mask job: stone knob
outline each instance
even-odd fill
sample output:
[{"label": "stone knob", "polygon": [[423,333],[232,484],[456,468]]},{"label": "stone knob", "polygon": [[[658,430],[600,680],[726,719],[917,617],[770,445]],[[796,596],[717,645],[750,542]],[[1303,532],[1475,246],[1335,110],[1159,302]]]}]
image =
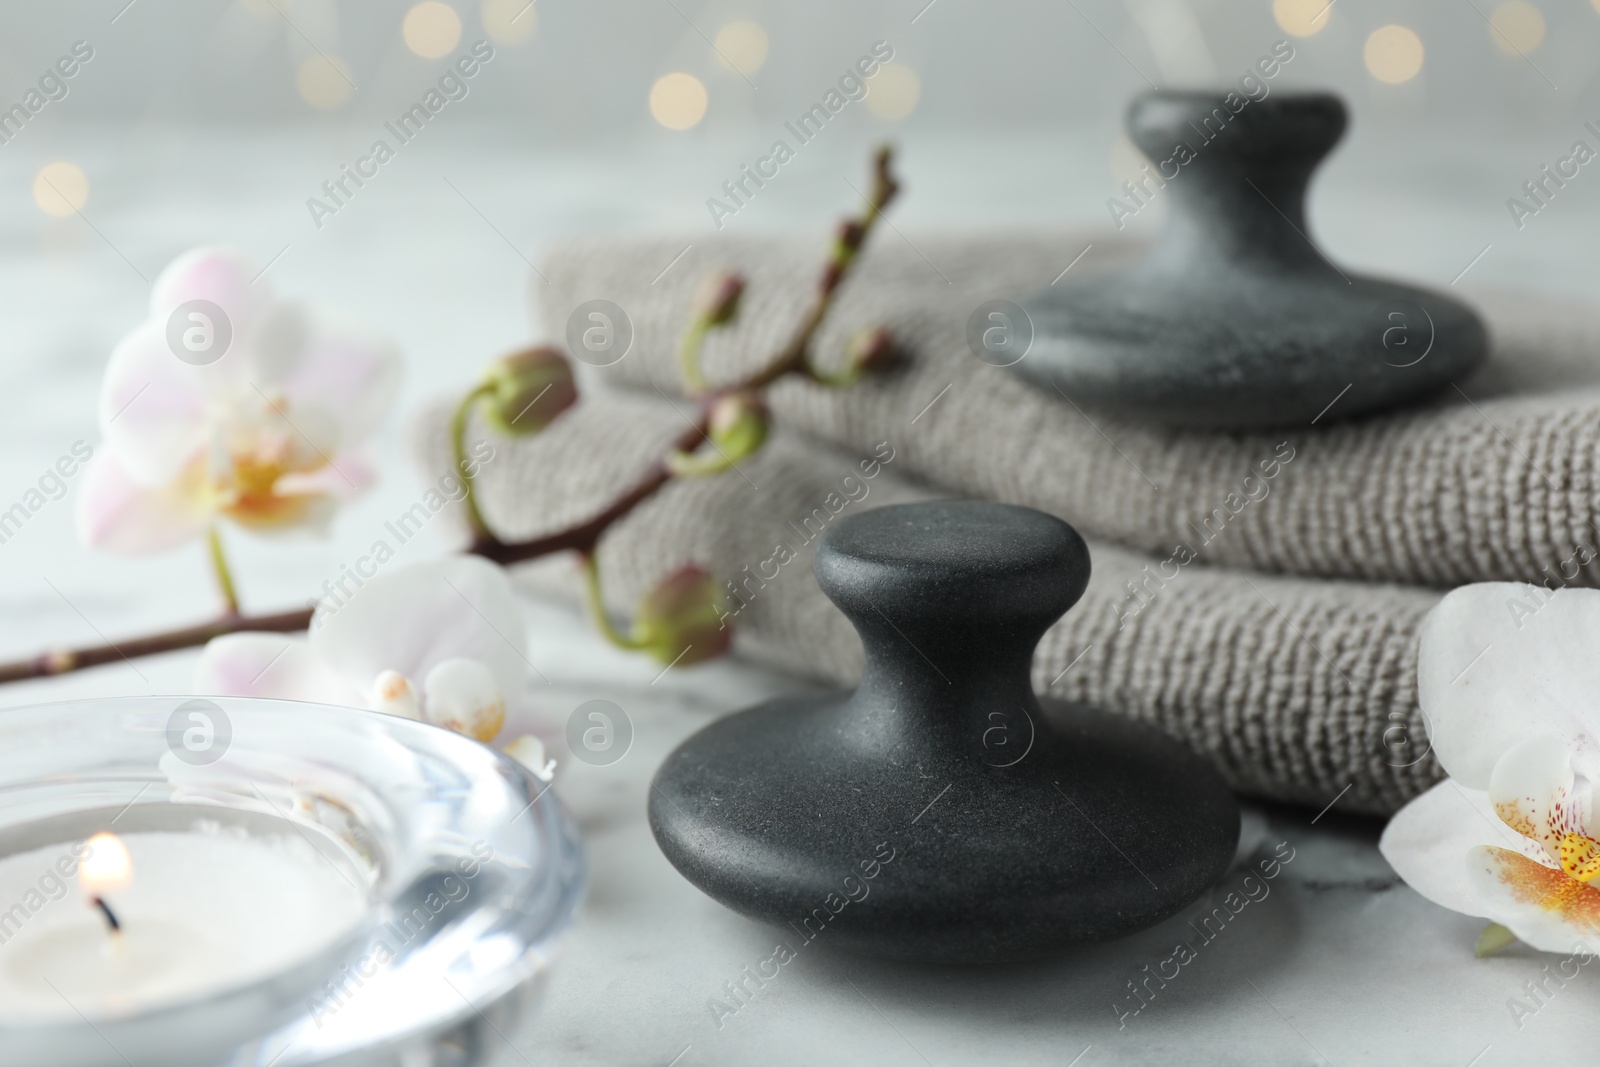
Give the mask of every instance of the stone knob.
[{"label": "stone knob", "polygon": [[998,652],[1010,660],[1029,658],[1042,632],[1080,599],[1090,575],[1088,548],[1073,528],[1059,519],[1030,509],[973,502],[950,502],[868,511],[830,530],[818,546],[813,569],[821,589],[847,616],[861,636],[869,661],[893,671],[901,663],[914,667],[922,658],[906,653],[917,647],[964,672],[995,673],[984,665]]},{"label": "stone knob", "polygon": [[1161,199],[1167,202],[1166,228],[1144,258],[1125,270],[1063,282],[1023,302],[1032,324],[1033,346],[1012,369],[1024,379],[1082,403],[1175,425],[1223,429],[1324,424],[1421,400],[1474,370],[1488,352],[1484,326],[1470,308],[1442,295],[1347,271],[1328,259],[1312,241],[1304,210],[1306,188],[1316,166],[1338,142],[1348,121],[1343,101],[1330,94],[1277,92],[1256,101],[1238,95],[1154,90],[1133,100],[1126,119],[1130,137],[1151,162],[1121,200],[1133,212]]},{"label": "stone knob", "polygon": [[952,501],[881,508],[845,519],[820,539],[814,565],[819,584],[855,625],[865,652],[864,676],[856,690],[780,699],[722,719],[690,738],[664,761],[650,794],[650,823],[663,853],[691,882],[735,911],[782,928],[789,937],[876,955],[928,961],[993,961],[1031,957],[1144,928],[1179,911],[1225,870],[1236,844],[1239,811],[1230,792],[1207,763],[1152,728],[1091,709],[1036,697],[1028,680],[1034,647],[1045,630],[1082,595],[1090,573],[1089,551],[1070,525],[1035,510],[981,502]]}]

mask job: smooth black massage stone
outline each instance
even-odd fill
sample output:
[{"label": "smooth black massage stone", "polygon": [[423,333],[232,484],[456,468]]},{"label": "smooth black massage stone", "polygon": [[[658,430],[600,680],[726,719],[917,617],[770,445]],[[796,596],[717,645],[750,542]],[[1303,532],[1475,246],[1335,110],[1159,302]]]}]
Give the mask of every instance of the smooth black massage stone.
[{"label": "smooth black massage stone", "polygon": [[1468,307],[1439,294],[1352,273],[1331,263],[1310,240],[1302,204],[1311,172],[1345,132],[1346,108],[1334,94],[1278,92],[1240,107],[1241,96],[1220,94],[1157,90],[1136,97],[1126,114],[1130,138],[1152,161],[1126,207],[1165,198],[1171,206],[1164,231],[1146,257],[1129,268],[1048,288],[1022,303],[1032,325],[1032,347],[1010,369],[1054,395],[1057,389],[1073,401],[1187,427],[1230,428],[1324,424],[1417,401],[1465,376],[1485,358],[1487,345],[1483,323]]},{"label": "smooth black massage stone", "polygon": [[1087,548],[1069,524],[1034,510],[981,502],[956,501],[879,508],[845,519],[820,539],[813,568],[822,589],[851,619],[866,649],[863,679],[854,691],[784,698],[724,718],[689,738],[666,759],[652,786],[648,817],[660,847],[679,872],[712,897],[743,915],[778,926],[792,951],[811,941],[874,955],[924,961],[985,962],[1027,958],[1145,928],[1179,911],[1225,871],[1235,851],[1240,815],[1232,794],[1208,765],[1157,730],[1085,707],[1035,697],[1029,678],[1033,650],[1044,631],[1081,596],[1091,571]]}]

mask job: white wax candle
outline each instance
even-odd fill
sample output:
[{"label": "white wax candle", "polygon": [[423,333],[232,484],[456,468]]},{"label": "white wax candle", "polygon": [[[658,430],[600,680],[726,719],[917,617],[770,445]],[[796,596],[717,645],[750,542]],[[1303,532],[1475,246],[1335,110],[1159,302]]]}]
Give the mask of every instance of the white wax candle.
[{"label": "white wax candle", "polygon": [[366,890],[296,835],[255,836],[203,822],[192,832],[158,831],[119,834],[131,858],[132,880],[103,894],[122,926],[116,933],[74,877],[82,842],[66,842],[0,858],[0,1026],[120,1015],[220,991],[277,972],[326,947],[358,924],[366,908]]}]

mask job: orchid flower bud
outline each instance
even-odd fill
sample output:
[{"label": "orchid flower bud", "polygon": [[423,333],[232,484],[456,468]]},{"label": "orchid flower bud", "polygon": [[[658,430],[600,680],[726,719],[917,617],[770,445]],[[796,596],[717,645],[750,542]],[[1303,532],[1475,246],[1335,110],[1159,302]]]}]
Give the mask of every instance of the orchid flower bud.
[{"label": "orchid flower bud", "polygon": [[761,394],[755,390],[740,390],[722,395],[713,405],[708,421],[707,436],[733,463],[756,452],[765,441],[770,427],[770,412]]},{"label": "orchid flower bud", "polygon": [[859,250],[865,238],[866,228],[860,220],[848,219],[841,222],[836,231],[832,259],[836,263],[841,263],[853,257]]},{"label": "orchid flower bud", "polygon": [[386,670],[379,673],[372,684],[370,700],[373,710],[413,719],[421,719],[418,697],[410,681],[402,674],[393,670]]},{"label": "orchid flower bud", "polygon": [[722,594],[709,570],[690,564],[671,574],[654,588],[641,603],[633,624],[632,643],[662,663],[684,665],[705,661],[724,654],[731,644],[732,630],[721,622],[726,613]]},{"label": "orchid flower bud", "polygon": [[847,364],[854,372],[865,373],[877,369],[889,361],[893,357],[895,347],[893,335],[886,327],[878,326],[859,331],[850,340],[846,349]]},{"label": "orchid flower bud", "polygon": [[506,704],[495,676],[486,665],[476,660],[457,657],[441,661],[429,671],[423,683],[425,716],[428,721],[486,743],[490,741],[500,732],[505,720]]},{"label": "orchid flower bud", "polygon": [[710,276],[701,287],[694,304],[694,314],[707,326],[720,326],[731,322],[737,314],[745,282],[740,275],[725,272]]},{"label": "orchid flower bud", "polygon": [[577,400],[577,391],[571,366],[564,354],[554,347],[541,346],[523,350],[495,361],[489,367],[485,377],[487,392],[483,406],[487,420],[498,431],[512,436],[536,433],[542,430]]},{"label": "orchid flower bud", "polygon": [[709,414],[706,433],[711,446],[692,452],[675,452],[667,458],[668,469],[675,475],[686,476],[708,475],[722,472],[759,450],[766,438],[770,427],[770,413],[759,391],[747,389],[728,393],[716,398]]}]

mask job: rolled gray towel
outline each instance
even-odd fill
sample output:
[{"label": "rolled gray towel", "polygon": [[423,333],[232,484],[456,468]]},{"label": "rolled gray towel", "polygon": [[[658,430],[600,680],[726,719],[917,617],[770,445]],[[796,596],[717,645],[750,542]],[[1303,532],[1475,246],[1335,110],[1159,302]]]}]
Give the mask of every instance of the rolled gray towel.
[{"label": "rolled gray towel", "polygon": [[[1175,546],[1227,526],[1205,549],[1205,562],[1276,573],[1357,578],[1441,587],[1483,580],[1540,580],[1555,572],[1574,584],[1600,584],[1600,568],[1576,566],[1596,557],[1600,456],[1600,319],[1583,308],[1503,295],[1476,299],[1491,328],[1493,357],[1482,371],[1428,405],[1349,423],[1337,423],[1337,397],[1317,426],[1271,434],[1180,431],[1079,407],[975,359],[964,340],[967,318],[983,300],[1018,297],[1049,284],[1088,246],[1068,278],[1122,263],[1137,249],[1114,237],[1057,233],[908,238],[885,226],[875,235],[818,339],[819,359],[837,359],[852,332],[877,323],[889,326],[912,356],[900,370],[836,391],[791,378],[770,391],[778,422],[860,451],[890,439],[899,453],[896,469],[949,491],[1038,507],[1072,521],[1083,533],[1167,557]],[[632,350],[614,365],[586,370],[589,382],[678,395],[675,346],[698,284],[714,269],[736,270],[749,280],[738,322],[708,338],[703,363],[712,382],[726,382],[757,368],[784,344],[810,302],[821,247],[815,239],[703,237],[687,240],[586,238],[556,247],[546,258],[535,294],[548,336],[563,339],[570,312],[589,299],[607,299],[624,308],[633,326]],[[1297,456],[1263,499],[1238,509],[1236,499],[1260,488],[1254,471],[1284,440]]]},{"label": "rolled gray towel", "polygon": [[[1437,781],[1441,772],[1427,749],[1415,695],[1417,626],[1439,594],[1396,586],[1251,574],[1207,565],[1204,545],[1187,561],[1170,546],[1154,557],[1091,539],[1093,577],[1082,601],[1046,633],[1034,661],[1037,689],[1151,722],[1212,760],[1237,790],[1321,808],[1341,795],[1340,809],[1390,812]],[[676,480],[610,531],[599,552],[607,602],[619,613],[629,611],[655,583],[685,562],[699,562],[735,584],[743,605],[734,618],[740,651],[776,666],[847,685],[860,676],[861,648],[845,617],[822,595],[811,575],[811,551],[820,532],[856,510],[935,496],[911,476],[902,423],[859,450],[842,449],[781,430],[739,470],[712,477]],[[541,435],[513,440],[497,437],[475,419],[468,436],[493,440],[496,457],[479,474],[480,503],[487,520],[504,540],[536,537],[589,517],[635,479],[683,428],[688,409],[653,396],[588,395]],[[448,404],[425,412],[418,433],[420,455],[431,477],[449,469]],[[537,582],[578,590],[569,557],[519,569]],[[1294,455],[1264,485],[1289,479],[1302,459]]]}]

